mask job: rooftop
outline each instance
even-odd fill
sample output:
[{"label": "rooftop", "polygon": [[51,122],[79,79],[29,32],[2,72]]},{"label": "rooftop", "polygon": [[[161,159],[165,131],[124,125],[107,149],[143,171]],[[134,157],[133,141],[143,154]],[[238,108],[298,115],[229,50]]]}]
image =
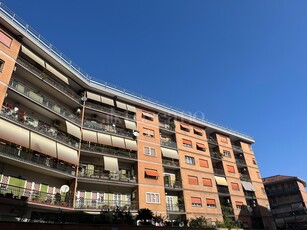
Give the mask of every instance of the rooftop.
[{"label": "rooftop", "polygon": [[266,185],[267,184],[272,184],[285,182],[290,181],[296,180],[294,181],[299,181],[304,184],[305,188],[306,186],[306,182],[302,179],[298,177],[292,176],[280,175],[277,175],[268,177],[262,179],[264,184]]}]

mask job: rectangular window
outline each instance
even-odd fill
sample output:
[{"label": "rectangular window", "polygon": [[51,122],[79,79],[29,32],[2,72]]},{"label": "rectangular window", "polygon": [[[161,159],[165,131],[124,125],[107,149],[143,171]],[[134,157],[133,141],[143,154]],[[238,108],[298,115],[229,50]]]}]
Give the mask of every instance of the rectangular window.
[{"label": "rectangular window", "polygon": [[192,141],[184,139],[182,140],[183,146],[188,147],[192,147]]},{"label": "rectangular window", "polygon": [[234,166],[227,165],[227,171],[231,173],[235,173],[235,169]]},{"label": "rectangular window", "polygon": [[239,210],[242,210],[243,204],[244,203],[240,201],[236,201],[235,204],[236,204],[236,208]]},{"label": "rectangular window", "polygon": [[228,151],[223,151],[223,155],[226,157],[231,158],[231,153]]},{"label": "rectangular window", "polygon": [[208,178],[202,178],[203,183],[203,187],[204,186],[212,187],[212,180]]},{"label": "rectangular window", "polygon": [[196,146],[197,150],[204,151],[205,153],[206,149],[205,145],[200,143],[196,143]]},{"label": "rectangular window", "polygon": [[203,167],[208,168],[209,166],[208,161],[203,159],[199,159],[200,166]]},{"label": "rectangular window", "polygon": [[190,176],[189,174],[188,179],[188,183],[192,185],[198,185],[198,178],[195,176]]},{"label": "rectangular window", "polygon": [[262,187],[261,188],[262,194],[264,194],[265,196],[266,193],[265,189]]},{"label": "rectangular window", "polygon": [[5,62],[4,61],[0,59],[0,72],[2,72],[4,65]]},{"label": "rectangular window", "polygon": [[154,119],[154,115],[151,113],[146,112],[142,112],[142,118],[143,118],[147,120],[153,121]]},{"label": "rectangular window", "polygon": [[9,48],[10,48],[12,42],[12,38],[11,38],[3,32],[1,30],[0,33],[0,42]]},{"label": "rectangular window", "polygon": [[149,129],[145,128],[143,128],[143,135],[149,137],[153,138],[154,136],[154,130]]},{"label": "rectangular window", "polygon": [[158,174],[157,170],[151,169],[145,169],[145,178],[152,179],[158,179],[159,174]]},{"label": "rectangular window", "polygon": [[200,129],[194,128],[193,131],[194,129],[194,134],[199,136],[203,136],[202,130]]},{"label": "rectangular window", "polygon": [[160,202],[160,194],[158,193],[152,193],[146,192],[146,203],[148,203],[159,204]]},{"label": "rectangular window", "polygon": [[237,183],[231,182],[231,186],[233,190],[235,190],[239,191],[240,189],[239,188],[239,184]]},{"label": "rectangular window", "polygon": [[156,149],[154,148],[148,147],[144,147],[144,154],[150,156],[156,156]]},{"label": "rectangular window", "polygon": [[195,161],[194,157],[186,156],[185,157],[186,164],[188,164],[195,165]]},{"label": "rectangular window", "polygon": [[215,199],[206,199],[207,207],[214,208],[216,208],[216,204]]},{"label": "rectangular window", "polygon": [[190,130],[189,126],[184,124],[180,124],[180,129],[186,132],[190,132]]},{"label": "rectangular window", "polygon": [[202,205],[202,203],[201,198],[197,197],[191,197],[192,208],[193,207],[201,207]]},{"label": "rectangular window", "polygon": [[220,141],[223,143],[228,143],[227,137],[221,136],[220,137]]}]

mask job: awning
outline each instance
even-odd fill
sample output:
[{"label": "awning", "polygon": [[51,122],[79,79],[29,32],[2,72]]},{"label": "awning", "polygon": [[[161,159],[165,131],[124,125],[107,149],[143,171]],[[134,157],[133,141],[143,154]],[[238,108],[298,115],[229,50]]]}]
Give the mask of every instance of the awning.
[{"label": "awning", "polygon": [[255,190],[251,182],[243,181],[241,181],[242,187],[243,185],[244,190],[249,191],[255,191]]},{"label": "awning", "polygon": [[189,126],[184,124],[180,124],[180,125],[182,128],[190,130],[190,127]]},{"label": "awning", "polygon": [[111,137],[112,136],[105,134],[97,132],[99,133],[97,133],[98,137],[98,143],[100,144],[112,146]]},{"label": "awning", "polygon": [[113,99],[102,96],[100,96],[100,101],[105,104],[107,104],[113,106],[114,106],[114,100]]},{"label": "awning", "polygon": [[203,159],[199,159],[200,166],[203,167],[207,167],[208,169],[209,166],[208,161]]},{"label": "awning", "polygon": [[118,163],[118,159],[116,158],[115,158],[104,156],[104,169],[108,171],[119,171]]},{"label": "awning", "polygon": [[164,148],[162,146],[161,151],[162,149],[162,154],[163,156],[168,158],[177,159],[179,160],[179,155],[177,151],[175,150]]},{"label": "awning", "polygon": [[112,145],[115,147],[117,147],[125,149],[126,147],[125,145],[124,138],[117,137],[115,136],[111,136],[112,141]]},{"label": "awning", "polygon": [[58,159],[70,163],[74,165],[78,165],[78,155],[77,151],[59,143],[57,143],[57,149]]},{"label": "awning", "polygon": [[235,205],[238,206],[243,206],[243,202],[239,201],[235,201]]},{"label": "awning", "polygon": [[207,178],[202,178],[203,185],[206,186],[210,186],[211,187],[212,186],[212,182],[211,179]]},{"label": "awning", "polygon": [[125,120],[124,119],[125,124],[125,127],[128,129],[132,130],[136,130],[137,129],[136,124],[136,123],[131,121]]},{"label": "awning", "polygon": [[216,205],[216,203],[215,199],[206,199],[206,203],[210,205]]},{"label": "awning", "polygon": [[30,148],[35,151],[48,155],[54,158],[57,158],[57,155],[56,142],[51,140],[48,138],[42,136],[35,133],[31,132],[30,144]]},{"label": "awning", "polygon": [[233,190],[239,190],[239,184],[237,183],[233,183],[232,181],[231,186]]},{"label": "awning", "polygon": [[43,101],[43,98],[37,94],[32,91],[29,92],[29,97],[37,102],[41,103],[42,105]]},{"label": "awning", "polygon": [[191,203],[196,204],[201,204],[202,202],[201,203],[201,198],[193,197],[191,197]]},{"label": "awning", "polygon": [[124,139],[125,141],[126,148],[128,149],[137,151],[138,150],[137,143],[136,141],[127,139]]},{"label": "awning", "polygon": [[96,132],[83,129],[82,132],[82,139],[85,141],[94,142],[92,143],[97,143],[97,134]]},{"label": "awning", "polygon": [[159,175],[157,171],[155,170],[149,169],[145,169],[145,173],[147,176],[158,177]]},{"label": "awning", "polygon": [[29,57],[37,63],[44,67],[45,67],[45,62],[31,51],[30,50],[23,46],[22,45],[21,52],[23,53]]},{"label": "awning", "polygon": [[182,141],[183,144],[188,145],[192,145],[192,141],[184,139]]},{"label": "awning", "polygon": [[79,139],[81,139],[81,132],[79,127],[67,121],[66,122],[67,132],[72,135],[78,138]]},{"label": "awning", "polygon": [[195,131],[199,133],[202,133],[203,131],[203,130],[196,128],[194,128],[194,132]]},{"label": "awning", "polygon": [[27,148],[29,148],[29,131],[16,125],[10,123],[4,120],[0,119],[0,138],[6,140],[15,144],[23,146]]},{"label": "awning", "polygon": [[149,118],[154,119],[154,118],[153,114],[145,112],[142,112],[142,115]]},{"label": "awning", "polygon": [[127,109],[128,111],[136,113],[136,107],[131,105],[128,105],[127,103]]},{"label": "awning", "polygon": [[206,149],[206,146],[205,145],[200,143],[196,143],[197,147],[202,149]]},{"label": "awning", "polygon": [[100,102],[100,95],[87,91],[87,98],[93,100]]},{"label": "awning", "polygon": [[194,176],[188,176],[188,183],[193,185],[197,185],[198,183],[198,178]]},{"label": "awning", "polygon": [[235,169],[234,166],[228,165],[227,166],[227,171],[233,173],[235,173]]},{"label": "awning", "polygon": [[48,70],[57,77],[64,82],[69,85],[69,83],[68,78],[54,68],[47,63],[46,62],[46,66],[47,70]]},{"label": "awning", "polygon": [[127,110],[127,105],[126,104],[122,102],[116,101],[116,105],[119,109],[120,108],[124,110]]},{"label": "awning", "polygon": [[228,186],[228,184],[225,177],[223,177],[215,176],[216,183],[219,185],[224,186]]}]

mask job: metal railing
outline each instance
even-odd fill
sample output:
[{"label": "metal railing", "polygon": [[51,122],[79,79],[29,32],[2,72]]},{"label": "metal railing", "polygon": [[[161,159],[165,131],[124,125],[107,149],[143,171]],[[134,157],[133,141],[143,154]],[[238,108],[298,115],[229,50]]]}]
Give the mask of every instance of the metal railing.
[{"label": "metal railing", "polygon": [[228,187],[221,187],[219,185],[217,189],[219,194],[229,195],[229,191]]},{"label": "metal railing", "polygon": [[246,181],[250,182],[251,180],[251,178],[247,175],[242,174],[241,173],[240,178],[242,181]]},{"label": "metal railing", "polygon": [[31,130],[36,131],[42,134],[46,135],[59,141],[67,144],[77,149],[79,145],[79,141],[75,140],[74,138],[70,136],[66,133],[59,130],[39,120],[37,120],[37,124],[34,125],[30,118],[26,117],[25,119],[24,115],[19,114],[12,109],[9,108],[5,106],[4,105],[0,111],[0,116],[1,116],[7,119],[15,122]]},{"label": "metal railing", "polygon": [[246,198],[251,199],[256,199],[255,193],[250,191],[245,191],[244,194]]},{"label": "metal railing", "polygon": [[215,145],[219,145],[218,144],[217,140],[211,137],[210,136],[207,140],[207,142]]},{"label": "metal railing", "polygon": [[41,166],[47,169],[55,170],[69,175],[75,175],[75,170],[72,165],[69,164],[65,162],[59,161],[43,154],[35,154],[29,150],[24,150],[24,148],[20,148],[19,146],[14,146],[14,147],[7,144],[2,144],[6,142],[1,141],[0,148],[0,155],[15,159],[19,161],[25,162],[30,164],[33,165]]},{"label": "metal railing", "polygon": [[246,166],[246,163],[244,159],[236,159],[238,158],[235,159],[237,164],[241,165]]},{"label": "metal railing", "polygon": [[160,107],[161,109],[165,109],[171,112],[187,118],[192,119],[210,126],[244,137],[244,138],[253,139],[253,137],[234,130],[221,125],[217,123],[210,122],[209,120],[205,119],[203,115],[198,115],[197,113],[191,114],[193,113],[183,111],[177,108],[170,106],[135,93],[119,87],[100,80],[100,82],[96,81],[84,71],[77,65],[73,62],[59,50],[24,21],[6,6],[2,3],[0,3],[0,11],[20,29],[24,31],[25,34],[29,36],[37,42],[46,50],[50,52],[67,67],[72,70],[76,72],[84,79],[90,84],[94,84],[103,88],[108,89],[134,99],[156,106]]},{"label": "metal railing", "polygon": [[275,189],[270,189],[266,191],[267,193],[267,195],[273,195],[287,193],[295,192],[299,192],[299,188],[297,187],[292,187],[294,188]]},{"label": "metal railing", "polygon": [[176,181],[172,182],[164,182],[164,184],[165,188],[180,189],[182,189],[182,182],[180,181]]},{"label": "metal railing", "polygon": [[169,141],[166,141],[162,139],[160,140],[161,142],[161,146],[165,147],[176,148],[177,148],[177,146],[176,142],[168,140]]},{"label": "metal railing", "polygon": [[125,182],[136,183],[137,182],[136,177],[137,176],[125,175],[119,172],[111,172],[109,173],[105,172],[101,169],[94,169],[94,167],[91,171],[90,169],[80,171],[78,172],[78,176],[81,177],[93,178],[94,179],[101,180],[120,181]]},{"label": "metal railing", "polygon": [[81,146],[81,150],[85,151],[89,151],[97,153],[110,155],[118,157],[123,157],[127,158],[136,159],[137,157],[137,152],[133,151],[126,150],[122,149],[118,149],[110,147],[103,146],[96,144],[91,143],[90,145],[87,143],[82,143]]},{"label": "metal railing", "polygon": [[224,169],[214,168],[213,167],[214,174],[219,175],[225,175]]},{"label": "metal railing", "polygon": [[159,127],[172,131],[175,131],[174,123],[165,123],[159,122]]},{"label": "metal railing", "polygon": [[166,211],[169,212],[185,212],[185,209],[184,204],[170,204],[166,203]]},{"label": "metal railing", "polygon": [[168,160],[170,159],[162,159],[162,164],[167,165],[178,167],[179,167],[179,161],[174,159]]},{"label": "metal railing", "polygon": [[68,195],[70,193],[61,193],[63,194],[57,193],[51,193],[43,192],[36,190],[32,189],[28,189],[7,184],[1,183],[0,186],[0,194],[3,194],[5,198],[6,197],[18,199],[21,199],[28,202],[42,204],[58,206],[64,207],[68,207],[72,208],[73,206],[73,197],[72,197]]},{"label": "metal railing", "polygon": [[232,145],[233,150],[239,152],[243,152],[242,148],[238,146],[234,145]]},{"label": "metal railing", "polygon": [[77,198],[75,204],[75,208],[78,209],[98,209],[102,211],[113,211],[117,209],[124,211],[129,210],[138,210],[139,208],[138,202],[134,201],[113,200],[97,199],[96,199]]},{"label": "metal railing", "polygon": [[106,124],[95,122],[90,121],[86,119],[84,119],[84,127],[92,129],[99,131],[105,132],[113,134],[113,133],[129,137],[134,137],[132,130],[130,130],[113,126],[112,124]]},{"label": "metal railing", "polygon": [[23,95],[33,100],[43,106],[62,116],[63,116],[69,120],[79,125],[81,124],[81,122],[80,118],[76,116],[72,113],[68,111],[65,107],[61,106],[57,103],[48,98],[44,95],[40,93],[37,93],[37,90],[31,88],[23,83],[22,83],[15,79],[11,79],[9,86]]},{"label": "metal railing", "polygon": [[223,154],[219,152],[210,152],[211,157],[219,160],[222,160],[223,156]]},{"label": "metal railing", "polygon": [[120,116],[124,118],[127,118],[132,120],[136,120],[136,116],[128,113],[128,110],[127,112],[123,112],[115,109],[116,108],[110,108],[99,104],[88,102],[86,102],[85,106],[89,108],[90,108],[101,111],[105,112],[109,114]]}]

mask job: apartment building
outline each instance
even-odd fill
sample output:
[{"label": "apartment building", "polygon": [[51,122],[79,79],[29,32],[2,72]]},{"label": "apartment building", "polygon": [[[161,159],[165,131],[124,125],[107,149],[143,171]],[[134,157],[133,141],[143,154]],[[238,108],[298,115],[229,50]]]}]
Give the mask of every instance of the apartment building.
[{"label": "apartment building", "polygon": [[[213,221],[222,221],[225,217],[240,221],[243,227],[261,226],[271,228],[271,215],[267,208],[268,203],[253,150],[251,146],[254,142],[252,137],[217,125],[156,103],[115,87],[91,80],[88,75],[72,62],[3,4],[0,7],[0,131],[0,190],[2,206],[0,215],[20,215],[20,200],[26,200],[27,208],[22,212],[29,217],[33,212],[55,211],[72,212],[81,210],[93,213],[113,209],[117,207],[134,212],[141,208],[150,208],[155,214],[164,216],[171,220],[182,220],[202,216]],[[13,196],[17,202],[8,203],[5,196]]]},{"label": "apartment building", "polygon": [[272,214],[275,221],[276,225],[279,229],[307,229],[307,214],[306,207],[307,203],[306,182],[300,178],[293,176],[277,175],[275,176],[263,178],[263,181],[270,205]]}]

